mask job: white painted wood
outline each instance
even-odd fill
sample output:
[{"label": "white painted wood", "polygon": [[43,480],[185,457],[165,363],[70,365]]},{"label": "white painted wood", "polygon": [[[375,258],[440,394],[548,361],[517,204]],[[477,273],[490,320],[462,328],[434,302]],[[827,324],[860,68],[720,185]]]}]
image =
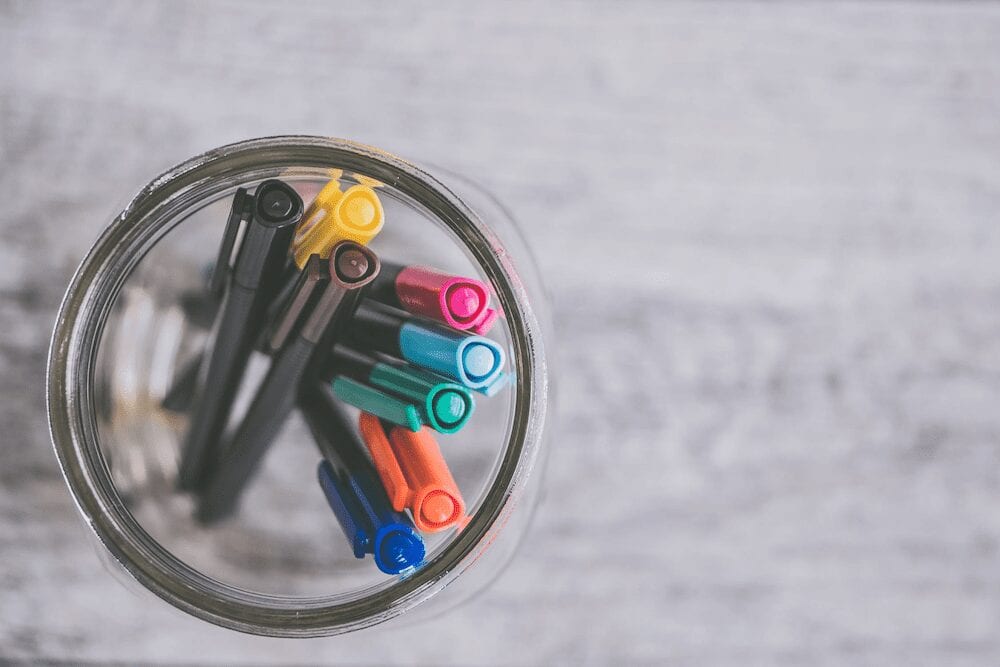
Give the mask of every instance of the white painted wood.
[{"label": "white painted wood", "polygon": [[[0,426],[0,657],[124,662],[519,664],[995,664],[1000,658],[1000,467],[1000,6],[986,3],[789,4],[612,2],[343,4],[169,3],[63,4],[0,2]],[[58,301],[71,270],[110,216],[155,172],[204,149],[246,137],[291,132],[343,135],[458,170],[484,183],[510,205],[536,245],[558,316],[560,414],[547,478],[549,495],[517,560],[486,594],[429,624],[316,642],[267,641],[213,628],[120,586],[101,566],[68,497],[48,443],[42,388],[46,344]],[[592,269],[610,251],[624,256],[601,282]],[[260,82],[264,75],[285,76],[293,97]]]}]

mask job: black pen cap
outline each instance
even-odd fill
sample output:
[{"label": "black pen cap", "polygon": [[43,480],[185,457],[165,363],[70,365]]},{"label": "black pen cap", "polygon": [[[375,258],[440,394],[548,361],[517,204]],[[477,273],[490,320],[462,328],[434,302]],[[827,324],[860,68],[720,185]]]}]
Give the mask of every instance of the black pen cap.
[{"label": "black pen cap", "polygon": [[303,203],[296,191],[282,181],[272,179],[262,182],[254,192],[253,213],[245,233],[234,268],[233,278],[236,283],[248,289],[257,289],[266,276],[280,276],[285,266],[296,227],[303,214]]}]

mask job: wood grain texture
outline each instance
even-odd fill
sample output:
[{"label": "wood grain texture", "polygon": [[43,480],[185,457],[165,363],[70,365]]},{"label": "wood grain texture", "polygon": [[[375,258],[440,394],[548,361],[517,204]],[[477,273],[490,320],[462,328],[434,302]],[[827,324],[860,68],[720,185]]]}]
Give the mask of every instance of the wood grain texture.
[{"label": "wood grain texture", "polygon": [[[0,657],[153,663],[540,664],[997,664],[1000,651],[1000,5],[981,3],[790,4],[609,2],[340,4],[170,3],[45,3],[0,1],[0,428]],[[71,271],[111,215],[154,173],[204,149],[246,137],[299,132],[346,136],[470,175],[508,203],[535,244],[556,315],[559,406],[547,476],[547,497],[517,559],[486,594],[429,623],[315,642],[262,640],[210,627],[120,585],[105,571],[67,494],[49,444],[43,405],[44,357],[55,309]],[[279,75],[295,96],[260,82]],[[615,256],[602,280],[593,268]]]}]

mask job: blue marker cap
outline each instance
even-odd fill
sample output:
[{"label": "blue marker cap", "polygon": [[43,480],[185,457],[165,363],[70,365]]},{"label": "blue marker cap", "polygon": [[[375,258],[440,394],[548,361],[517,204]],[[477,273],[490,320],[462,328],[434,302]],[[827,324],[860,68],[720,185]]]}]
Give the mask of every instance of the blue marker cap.
[{"label": "blue marker cap", "polygon": [[504,372],[500,372],[490,384],[475,389],[475,391],[487,397],[492,397],[498,394],[503,388],[512,383],[513,374]]},{"label": "blue marker cap", "polygon": [[495,342],[484,337],[454,332],[440,328],[427,326],[413,322],[407,322],[399,329],[399,348],[405,360],[457,381],[469,388],[476,389],[492,384],[501,373],[504,363],[503,349]]},{"label": "blue marker cap", "polygon": [[350,542],[356,558],[363,558],[367,553],[371,553],[379,570],[390,575],[399,574],[420,564],[425,556],[425,546],[422,539],[406,516],[393,510],[379,482],[366,475],[339,475],[327,461],[322,461],[318,468],[318,478],[328,502]]}]

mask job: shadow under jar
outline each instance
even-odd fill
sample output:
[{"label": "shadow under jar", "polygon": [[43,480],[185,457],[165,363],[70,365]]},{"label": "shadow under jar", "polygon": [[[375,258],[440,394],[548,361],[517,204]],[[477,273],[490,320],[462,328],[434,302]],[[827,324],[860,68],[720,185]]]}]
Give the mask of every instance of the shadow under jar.
[{"label": "shadow under jar", "polygon": [[[47,395],[50,428],[58,459],[74,499],[106,551],[138,583],[175,606],[212,623],[259,635],[301,637],[337,634],[380,623],[416,606],[430,612],[464,599],[497,576],[527,528],[541,482],[540,467],[548,392],[548,372],[542,336],[548,325],[538,276],[527,246],[509,216],[495,200],[463,179],[449,175],[449,187],[415,166],[380,150],[333,138],[290,136],[249,140],[205,153],[166,172],[143,189],[98,239],[72,279],[55,325],[48,362]],[[475,414],[463,430],[437,439],[465,501],[469,522],[462,528],[425,535],[426,557],[421,566],[401,577],[382,574],[369,559],[355,559],[315,479],[318,450],[299,412],[290,416],[243,494],[237,514],[225,521],[205,526],[196,520],[193,495],[177,490],[178,463],[190,412],[164,406],[182,368],[198,359],[211,339],[212,313],[202,300],[236,190],[278,178],[295,189],[307,205],[333,176],[346,188],[359,183],[374,187],[384,208],[384,229],[368,246],[385,261],[424,265],[482,280],[493,290],[494,307],[503,314],[488,336],[504,349],[512,382],[494,397],[477,397]],[[248,386],[267,371],[267,357],[255,352],[247,366]],[[235,414],[248,402],[244,385],[236,401]]]}]

